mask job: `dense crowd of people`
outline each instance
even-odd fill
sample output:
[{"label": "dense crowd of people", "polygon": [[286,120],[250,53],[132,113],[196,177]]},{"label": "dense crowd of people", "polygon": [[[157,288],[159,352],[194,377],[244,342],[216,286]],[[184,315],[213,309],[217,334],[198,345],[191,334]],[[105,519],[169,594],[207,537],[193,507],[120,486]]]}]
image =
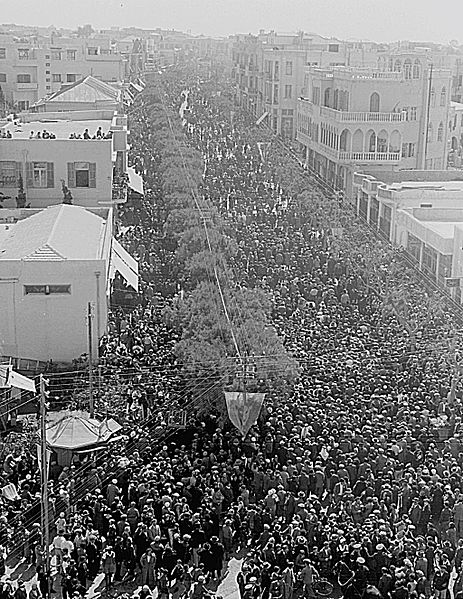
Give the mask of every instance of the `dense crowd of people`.
[{"label": "dense crowd of people", "polygon": [[[156,588],[161,597],[208,597],[223,574],[227,559],[240,550],[244,561],[236,582],[242,599],[290,599],[296,594],[312,597],[334,587],[347,599],[380,596],[384,599],[420,599],[432,594],[439,599],[463,590],[463,436],[460,396],[450,383],[457,370],[445,357],[451,315],[445,308],[431,309],[419,280],[403,263],[402,256],[383,244],[379,262],[360,252],[365,243],[357,226],[345,230],[341,240],[332,231],[340,209],[306,177],[304,201],[295,201],[278,172],[283,156],[274,148],[266,158],[251,135],[247,118],[236,113],[233,124],[203,86],[190,87],[184,130],[190,146],[200,151],[204,161],[203,195],[231,226],[239,247],[233,265],[236,286],[262,288],[272,300],[272,324],[301,365],[300,377],[284,391],[268,389],[261,417],[245,439],[218,413],[189,414],[188,427],[166,439],[163,435],[169,414],[188,407],[188,390],[174,349],[179,333],[168,328],[162,317],[162,306],[179,292],[174,244],[162,236],[162,188],[151,141],[156,134],[141,98],[131,123],[132,160],[145,181],[146,198],[126,210],[119,240],[140,260],[142,301],[135,309],[115,308],[110,316],[108,336],[101,341],[103,384],[97,394],[97,407],[122,422],[126,437],[106,452],[87,458],[75,457],[70,467],[61,468],[54,459],[50,466],[55,582],[64,598],[82,596],[100,571],[109,590],[118,581],[136,579],[141,586],[140,597],[149,597]],[[48,594],[38,516],[36,460],[19,444],[3,458],[3,484],[13,484],[19,497],[5,498],[0,525],[0,545],[12,547],[11,531],[22,531],[21,554],[36,568],[38,585],[29,592],[32,599]],[[390,287],[401,281],[413,332],[379,296],[385,280]],[[174,107],[185,103],[182,80],[167,85]],[[5,583],[4,595],[24,598]],[[160,446],[155,445],[153,431],[159,431]]]}]

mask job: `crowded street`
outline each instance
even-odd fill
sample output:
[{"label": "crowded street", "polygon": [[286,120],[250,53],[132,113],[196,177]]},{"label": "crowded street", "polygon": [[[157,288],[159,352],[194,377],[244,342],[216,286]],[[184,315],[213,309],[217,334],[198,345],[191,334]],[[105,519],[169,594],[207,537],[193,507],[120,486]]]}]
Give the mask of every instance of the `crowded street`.
[{"label": "crowded street", "polygon": [[[101,340],[96,412],[111,415],[123,426],[119,440],[101,451],[75,458],[70,466],[50,465],[53,590],[62,599],[109,593],[127,596],[200,599],[216,594],[239,599],[282,599],[324,597],[403,599],[463,597],[463,431],[458,363],[454,349],[458,333],[453,306],[412,269],[400,251],[373,237],[344,201],[318,183],[271,134],[235,105],[227,90],[171,69],[137,97],[129,112],[132,165],[145,182],[145,197],[120,210],[119,242],[140,262],[141,298],[137,305],[113,304],[109,319],[109,333]],[[33,432],[24,431],[24,438],[4,442],[3,485],[14,483],[18,497],[3,502],[0,533],[9,580],[3,583],[4,598],[25,599],[24,580],[30,599],[48,595],[40,530],[40,492]],[[245,346],[258,374],[248,388],[266,393],[260,416],[244,438],[228,419],[222,390],[234,385],[228,369],[235,341],[239,350]],[[194,320],[202,318],[195,298],[218,284],[224,297],[209,296],[220,343],[197,337]],[[207,244],[177,223],[194,219],[187,211],[201,212],[200,224],[212,231],[210,249],[222,248],[220,258],[211,266],[203,255]],[[86,396],[78,378],[52,375],[52,400],[58,406],[70,392],[79,406]],[[169,142],[183,160],[175,189],[168,180],[170,156],[160,155]],[[224,331],[222,308],[229,302],[226,325],[237,331],[235,337]],[[183,251],[198,244],[197,262]],[[245,313],[257,304],[255,321]],[[261,339],[272,339],[267,352]]]}]

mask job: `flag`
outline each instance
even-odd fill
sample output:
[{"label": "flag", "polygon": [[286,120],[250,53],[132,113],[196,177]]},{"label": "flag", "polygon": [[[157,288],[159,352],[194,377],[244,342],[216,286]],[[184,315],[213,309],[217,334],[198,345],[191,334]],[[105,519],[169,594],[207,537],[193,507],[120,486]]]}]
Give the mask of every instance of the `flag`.
[{"label": "flag", "polygon": [[257,420],[262,406],[265,395],[264,393],[246,393],[245,395],[241,392],[226,392],[225,395],[228,413],[230,420],[236,427],[244,438]]}]

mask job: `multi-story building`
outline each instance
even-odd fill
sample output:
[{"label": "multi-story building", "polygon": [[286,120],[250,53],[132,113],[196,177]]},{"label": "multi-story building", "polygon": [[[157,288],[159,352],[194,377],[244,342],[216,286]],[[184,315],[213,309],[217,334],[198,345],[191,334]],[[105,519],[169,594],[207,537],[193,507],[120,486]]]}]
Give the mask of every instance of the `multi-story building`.
[{"label": "multi-story building", "polygon": [[71,84],[89,75],[106,82],[116,82],[124,79],[128,66],[122,54],[118,52],[111,40],[102,36],[87,39],[56,37],[52,35],[48,37],[33,36],[22,38],[0,33],[0,84],[5,100],[18,111],[26,110],[41,98],[59,90],[63,85]]},{"label": "multi-story building", "polygon": [[447,158],[448,119],[450,99],[450,70],[436,70],[424,55],[402,54],[378,57],[378,68],[372,69],[337,67],[328,68],[306,67],[306,76],[304,86],[304,96],[298,100],[297,140],[301,143],[307,164],[326,180],[338,187],[350,189],[354,170],[375,167],[386,170],[405,169],[445,169]]},{"label": "multi-story building", "polygon": [[356,65],[367,66],[375,64],[380,46],[370,43],[346,42],[303,33],[289,34],[266,33],[262,31],[258,36],[246,35],[235,36],[232,55],[233,65],[232,76],[235,82],[235,97],[238,104],[255,114],[257,118],[263,117],[274,132],[288,139],[295,138],[296,132],[297,100],[303,93],[306,65],[323,66]]}]

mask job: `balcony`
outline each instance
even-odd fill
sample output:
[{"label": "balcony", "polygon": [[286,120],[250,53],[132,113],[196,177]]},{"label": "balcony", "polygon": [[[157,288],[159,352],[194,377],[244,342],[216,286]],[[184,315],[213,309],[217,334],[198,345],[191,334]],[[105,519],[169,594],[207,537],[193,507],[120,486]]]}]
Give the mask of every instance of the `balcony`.
[{"label": "balcony", "polygon": [[343,161],[356,162],[377,162],[384,163],[399,162],[401,155],[400,151],[394,152],[348,152],[340,151],[339,154],[339,160]]},{"label": "balcony", "polygon": [[406,121],[406,112],[354,112],[342,111],[322,106],[320,109],[320,116],[344,123],[398,123]]}]

